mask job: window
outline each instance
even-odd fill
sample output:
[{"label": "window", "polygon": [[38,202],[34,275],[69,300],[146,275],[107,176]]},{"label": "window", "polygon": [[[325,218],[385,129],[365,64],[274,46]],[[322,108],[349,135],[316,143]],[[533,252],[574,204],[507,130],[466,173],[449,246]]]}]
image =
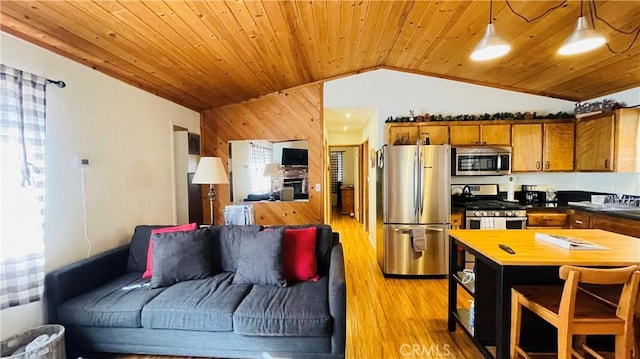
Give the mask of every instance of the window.
[{"label": "window", "polygon": [[344,151],[330,151],[330,164],[331,186],[331,193],[337,193],[338,187],[337,182],[343,182],[343,157]]},{"label": "window", "polygon": [[251,144],[251,193],[256,194],[272,193],[271,182],[271,178],[263,175],[267,164],[272,162],[273,154],[273,150],[267,147],[252,143]]},{"label": "window", "polygon": [[44,195],[45,177],[44,173],[46,86],[46,79],[5,65],[0,65],[0,142],[0,191],[2,200],[0,204],[0,309],[22,305],[40,300],[43,292],[44,274]]}]

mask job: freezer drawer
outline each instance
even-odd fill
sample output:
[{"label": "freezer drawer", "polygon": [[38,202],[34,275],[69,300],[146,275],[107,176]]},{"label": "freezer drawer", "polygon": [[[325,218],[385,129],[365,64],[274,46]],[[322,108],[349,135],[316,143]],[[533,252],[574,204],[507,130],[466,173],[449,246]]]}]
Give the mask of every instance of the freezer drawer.
[{"label": "freezer drawer", "polygon": [[[447,235],[448,225],[384,225],[384,255],[382,268],[383,274],[400,275],[446,275],[448,272],[448,246]],[[412,233],[414,228],[424,230],[426,242],[426,249],[423,251],[416,251]]]}]

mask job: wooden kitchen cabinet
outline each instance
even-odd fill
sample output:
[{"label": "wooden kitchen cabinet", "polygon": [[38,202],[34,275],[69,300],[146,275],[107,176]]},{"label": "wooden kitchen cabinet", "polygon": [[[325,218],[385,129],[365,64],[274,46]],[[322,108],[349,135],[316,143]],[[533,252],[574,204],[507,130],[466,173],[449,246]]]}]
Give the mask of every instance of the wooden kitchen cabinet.
[{"label": "wooden kitchen cabinet", "polygon": [[341,192],[341,214],[345,214],[349,215],[355,213],[354,206],[354,187],[342,187]]},{"label": "wooden kitchen cabinet", "polygon": [[464,221],[463,223],[464,215],[464,210],[460,209],[453,209],[451,213],[450,218],[451,228],[454,229],[463,229],[464,227]]},{"label": "wooden kitchen cabinet", "polygon": [[636,237],[640,237],[640,221],[636,221],[624,218],[614,217],[606,215],[592,213],[590,216],[590,228],[596,228],[631,236]]},{"label": "wooden kitchen cabinet", "polygon": [[573,171],[574,167],[574,152],[575,126],[573,122],[564,122],[562,123],[543,123],[543,130],[544,139],[543,144],[543,171]]},{"label": "wooden kitchen cabinet", "polygon": [[385,141],[388,145],[407,144],[416,144],[419,134],[419,130],[418,126],[414,123],[399,123],[397,124],[387,124],[387,137]]},{"label": "wooden kitchen cabinet", "polygon": [[569,223],[569,229],[587,229],[591,228],[590,225],[590,213],[585,211],[575,210],[572,209],[568,211]]},{"label": "wooden kitchen cabinet", "polygon": [[429,138],[429,141],[431,145],[449,144],[449,126],[445,125],[419,125],[420,138],[424,141],[425,138]]},{"label": "wooden kitchen cabinet", "polygon": [[527,229],[536,228],[568,228],[568,215],[566,211],[567,210],[544,209],[536,210],[527,210]]},{"label": "wooden kitchen cabinet", "polygon": [[423,141],[428,137],[431,145],[449,144],[449,127],[446,123],[440,124],[426,124],[429,122],[412,122],[410,123],[388,123],[386,126],[386,136],[385,143],[389,145],[400,144],[415,144],[419,138]]},{"label": "wooden kitchen cabinet", "polygon": [[534,172],[542,170],[542,153],[543,129],[542,124],[514,124],[512,127],[512,172]]},{"label": "wooden kitchen cabinet", "polygon": [[451,137],[451,145],[486,145],[507,146],[511,145],[511,124],[452,124],[450,129]]},{"label": "wooden kitchen cabinet", "polygon": [[599,229],[636,237],[640,237],[640,221],[618,217],[612,216],[602,213],[597,213],[572,209],[568,211],[570,224],[570,228],[575,229],[584,229],[588,228],[595,229]]},{"label": "wooden kitchen cabinet", "polygon": [[640,121],[640,108],[620,109],[611,112],[582,118],[577,120],[576,127],[576,142],[575,146],[576,160],[576,171],[617,172],[640,172],[640,165],[638,144],[640,133],[639,127]]},{"label": "wooden kitchen cabinet", "polygon": [[573,122],[546,122],[544,123],[514,124],[512,127],[512,171],[517,172],[564,171],[572,171],[574,167],[574,134],[575,128]]}]

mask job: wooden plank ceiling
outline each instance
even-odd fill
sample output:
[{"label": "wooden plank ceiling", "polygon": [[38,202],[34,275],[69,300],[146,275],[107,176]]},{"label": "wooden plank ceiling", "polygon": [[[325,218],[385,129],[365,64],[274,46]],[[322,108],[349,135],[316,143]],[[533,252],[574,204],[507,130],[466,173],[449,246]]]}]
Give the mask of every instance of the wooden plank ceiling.
[{"label": "wooden plank ceiling", "polygon": [[[82,1],[1,1],[0,29],[158,95],[198,111],[237,102],[301,85],[379,68],[388,68],[572,100],[585,100],[640,85],[640,39],[628,52],[616,55],[604,48],[582,55],[562,57],[555,53],[562,42],[572,31],[580,11],[580,1],[571,1],[539,20],[527,23],[509,10],[505,1],[495,0],[493,8],[493,17],[498,33],[512,45],[512,51],[504,58],[484,63],[471,62],[469,55],[481,37],[488,20],[489,2],[483,1],[134,1],[86,0]],[[595,1],[597,14],[628,33],[640,25],[640,1]],[[510,1],[514,9],[530,19],[562,1]],[[607,37],[612,48],[622,50],[632,42],[635,34],[616,33],[597,19],[595,28]],[[584,1],[585,15],[589,15],[589,1]]]}]

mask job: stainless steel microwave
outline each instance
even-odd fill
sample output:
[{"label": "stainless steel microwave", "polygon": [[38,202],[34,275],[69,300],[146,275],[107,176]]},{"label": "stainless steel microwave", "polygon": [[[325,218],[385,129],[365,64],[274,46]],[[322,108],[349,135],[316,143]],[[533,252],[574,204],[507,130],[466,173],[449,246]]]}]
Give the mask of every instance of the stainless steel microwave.
[{"label": "stainless steel microwave", "polygon": [[466,146],[464,147],[456,147],[452,148],[452,165],[451,167],[453,176],[476,176],[499,175],[511,174],[511,147],[477,146]]}]

